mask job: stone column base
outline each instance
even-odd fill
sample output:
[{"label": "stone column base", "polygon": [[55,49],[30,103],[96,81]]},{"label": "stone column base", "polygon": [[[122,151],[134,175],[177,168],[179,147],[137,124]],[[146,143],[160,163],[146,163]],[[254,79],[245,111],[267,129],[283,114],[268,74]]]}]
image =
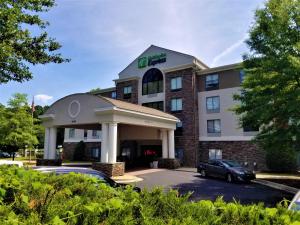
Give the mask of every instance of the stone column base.
[{"label": "stone column base", "polygon": [[36,159],[36,166],[61,166],[62,164],[62,160],[60,159]]},{"label": "stone column base", "polygon": [[103,172],[105,174],[110,177],[115,176],[120,176],[124,175],[125,171],[125,163],[123,162],[111,163],[107,163],[95,162],[92,164],[92,168],[99,171]]},{"label": "stone column base", "polygon": [[158,167],[160,168],[175,169],[179,168],[180,167],[180,163],[179,160],[175,159],[165,158],[163,158],[159,160]]}]

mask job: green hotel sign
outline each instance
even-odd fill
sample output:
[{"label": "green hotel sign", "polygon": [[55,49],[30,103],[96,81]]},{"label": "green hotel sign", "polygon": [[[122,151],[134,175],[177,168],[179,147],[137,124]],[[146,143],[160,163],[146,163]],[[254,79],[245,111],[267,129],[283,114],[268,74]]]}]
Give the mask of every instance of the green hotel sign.
[{"label": "green hotel sign", "polygon": [[159,54],[154,54],[156,55],[142,57],[138,59],[138,68],[143,68],[149,66],[153,66],[157,64],[166,62],[166,53],[163,53]]}]

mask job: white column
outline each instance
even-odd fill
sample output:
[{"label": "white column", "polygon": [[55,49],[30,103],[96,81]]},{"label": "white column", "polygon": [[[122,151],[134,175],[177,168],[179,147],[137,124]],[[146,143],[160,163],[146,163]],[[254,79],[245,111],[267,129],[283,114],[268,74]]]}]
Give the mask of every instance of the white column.
[{"label": "white column", "polygon": [[46,159],[50,158],[49,157],[49,140],[50,128],[47,128],[46,126],[45,131],[44,146],[44,154],[43,158]]},{"label": "white column", "polygon": [[174,130],[168,130],[168,140],[169,154],[169,158],[174,159],[175,157],[174,141]]},{"label": "white column", "polygon": [[102,123],[102,128],[101,145],[101,162],[104,163],[108,163],[108,150],[109,152],[108,143],[108,124],[106,123]]},{"label": "white column", "polygon": [[108,154],[108,162],[111,163],[116,163],[117,159],[117,125],[118,127],[117,123],[109,123],[109,142],[110,150]]},{"label": "white column", "polygon": [[56,142],[57,132],[57,128],[53,127],[51,127],[49,133],[49,144],[48,155],[48,159],[56,159]]},{"label": "white column", "polygon": [[168,158],[168,138],[167,131],[165,130],[161,130],[162,138],[162,157],[164,158]]}]

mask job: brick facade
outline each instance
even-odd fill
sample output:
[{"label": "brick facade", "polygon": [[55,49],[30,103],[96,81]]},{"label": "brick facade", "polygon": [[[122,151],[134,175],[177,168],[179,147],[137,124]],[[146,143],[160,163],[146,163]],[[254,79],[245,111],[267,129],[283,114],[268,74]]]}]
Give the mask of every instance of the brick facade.
[{"label": "brick facade", "polygon": [[113,163],[107,163],[95,162],[92,164],[92,168],[99,171],[103,172],[105,174],[110,177],[116,176],[120,176],[124,175],[125,171],[125,163],[121,162]]},{"label": "brick facade", "polygon": [[[170,72],[165,74],[165,96],[166,112],[173,114],[175,116],[181,120],[183,127],[183,131],[181,136],[175,136],[175,149],[183,149],[184,156],[183,157],[183,166],[189,166],[194,167],[197,163],[197,152],[199,140],[198,117],[198,107],[196,87],[196,75],[193,68],[181,70]],[[171,102],[172,98],[182,98],[183,107],[182,111],[174,112],[171,111]],[[174,91],[171,90],[171,78],[182,76],[182,89]]]},{"label": "brick facade", "polygon": [[[209,158],[209,149],[218,149],[222,150],[222,158],[224,159],[235,160],[239,162],[243,165],[246,165],[243,163],[247,162],[247,166],[251,169],[260,170],[267,170],[265,160],[265,152],[257,147],[258,146],[249,141],[199,141],[199,161],[207,162]],[[253,164],[256,163],[256,166]]]},{"label": "brick facade", "polygon": [[[116,89],[117,99],[120,100],[126,101],[131,103],[138,104],[138,80],[129,80],[131,81],[118,82],[116,85]],[[123,87],[131,86],[132,88],[131,98],[127,99],[124,99]]]},{"label": "brick facade", "polygon": [[[64,160],[73,160],[74,156],[74,153],[76,146],[79,143],[73,142],[64,142],[63,145],[63,156],[62,156]],[[98,161],[100,160],[100,157],[99,158],[99,159],[93,158],[91,155],[91,148],[99,148],[99,157],[100,156],[101,144],[101,142],[85,142],[85,158],[82,160],[91,161]]]}]

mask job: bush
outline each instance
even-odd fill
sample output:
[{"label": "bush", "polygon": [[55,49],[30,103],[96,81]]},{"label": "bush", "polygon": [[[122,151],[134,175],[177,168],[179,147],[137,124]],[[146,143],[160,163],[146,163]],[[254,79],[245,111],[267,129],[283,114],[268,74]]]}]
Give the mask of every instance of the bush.
[{"label": "bush", "polygon": [[179,196],[177,191],[172,190],[164,194],[161,189],[155,189],[149,192],[145,190],[140,193],[136,193],[129,187],[124,190],[111,188],[94,178],[76,174],[69,174],[57,176],[53,174],[41,174],[36,171],[21,169],[13,167],[0,167],[0,224],[54,224],[58,225],[63,224],[142,224],[146,225],[175,224],[205,224],[210,225],[233,224],[237,225],[242,224],[248,225],[255,224],[290,224],[299,225],[300,217],[300,213],[293,212],[286,209],[286,205],[280,205],[276,208],[264,208],[263,204],[242,206],[238,203],[224,203],[221,198],[214,202],[208,201],[188,202],[189,195]]},{"label": "bush", "polygon": [[73,157],[74,162],[75,161],[83,161],[85,156],[85,147],[86,147],[84,142],[83,141],[79,141],[81,142],[77,143],[77,145],[76,145]]},{"label": "bush", "polygon": [[286,148],[284,149],[276,149],[275,148],[267,150],[266,157],[266,162],[267,166],[271,171],[278,172],[292,172],[297,171],[297,159],[295,150]]}]

